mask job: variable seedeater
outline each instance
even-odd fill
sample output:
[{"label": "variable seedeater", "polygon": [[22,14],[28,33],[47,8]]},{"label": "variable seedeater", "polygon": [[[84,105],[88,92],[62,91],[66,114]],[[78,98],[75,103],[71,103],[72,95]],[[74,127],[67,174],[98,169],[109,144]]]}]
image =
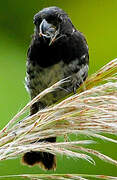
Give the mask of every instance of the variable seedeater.
[{"label": "variable seedeater", "polygon": [[[85,80],[88,75],[88,69],[89,59],[88,46],[84,35],[75,28],[67,14],[61,9],[57,7],[49,7],[43,9],[34,16],[34,24],[35,26],[34,33],[27,55],[27,60],[26,69],[27,67],[26,76],[26,85],[30,95],[31,99],[32,99],[45,89],[49,87],[58,81],[65,78],[69,77],[71,80],[60,88],[44,97],[42,100],[36,103],[31,107],[30,111],[30,115],[32,115],[41,109],[47,106],[51,105],[72,92],[76,93],[76,90]],[[56,157],[52,154],[45,152],[31,151],[24,154],[23,158],[23,162],[29,165],[33,165],[38,164],[43,168],[48,170],[56,168]],[[40,140],[46,142],[56,142],[56,137],[51,137],[51,138]]]}]

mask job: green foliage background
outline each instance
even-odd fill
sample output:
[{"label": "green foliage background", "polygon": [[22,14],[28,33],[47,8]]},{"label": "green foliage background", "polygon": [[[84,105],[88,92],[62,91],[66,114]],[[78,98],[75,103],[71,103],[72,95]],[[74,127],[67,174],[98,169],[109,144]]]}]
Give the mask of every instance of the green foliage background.
[{"label": "green foliage background", "polygon": [[[48,6],[58,6],[64,9],[69,15],[73,23],[80,31],[84,33],[87,39],[89,47],[90,59],[90,67],[89,74],[93,73],[97,70],[102,66],[111,60],[117,57],[117,1],[115,0],[58,0],[22,0],[18,1],[14,0],[8,0],[4,1],[1,1],[0,6],[0,47],[0,129],[29,101],[29,97],[24,87],[25,68],[26,58],[26,53],[31,39],[31,35],[33,32],[33,16],[41,9]],[[95,158],[96,162],[95,166],[88,163],[83,160],[79,160],[62,157],[58,157],[58,162],[57,169],[54,173],[77,173],[100,174],[106,174],[110,175],[117,176],[117,168],[114,166],[103,162]],[[47,173],[36,167],[30,168],[26,166],[21,165],[20,158],[17,159],[0,162],[0,175],[16,174],[31,173]],[[101,152],[111,156],[117,160],[117,146],[111,143],[100,141],[94,146]]]}]

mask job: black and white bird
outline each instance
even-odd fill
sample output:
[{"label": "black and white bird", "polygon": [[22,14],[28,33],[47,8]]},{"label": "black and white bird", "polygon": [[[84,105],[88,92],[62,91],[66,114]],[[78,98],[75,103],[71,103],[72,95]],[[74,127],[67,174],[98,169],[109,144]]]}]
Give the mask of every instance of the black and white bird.
[{"label": "black and white bird", "polygon": [[[46,96],[40,101],[32,105],[30,112],[31,116],[39,110],[56,102],[70,93],[73,92],[75,93],[77,88],[83,83],[88,75],[88,67],[89,59],[88,46],[84,35],[75,28],[67,14],[61,9],[57,7],[49,7],[43,9],[34,16],[34,20],[35,28],[34,33],[27,55],[27,61],[26,68],[27,66],[26,79],[26,85],[30,95],[31,99],[38,95],[40,92],[54,84],[56,82],[67,77],[70,77],[70,81],[61,88],[51,93]],[[38,164],[43,168],[48,170],[56,168],[56,159],[54,155],[49,153],[36,151],[31,151],[24,154],[23,158],[23,162],[29,165],[33,165]],[[46,142],[56,142],[56,137],[40,140]]]}]

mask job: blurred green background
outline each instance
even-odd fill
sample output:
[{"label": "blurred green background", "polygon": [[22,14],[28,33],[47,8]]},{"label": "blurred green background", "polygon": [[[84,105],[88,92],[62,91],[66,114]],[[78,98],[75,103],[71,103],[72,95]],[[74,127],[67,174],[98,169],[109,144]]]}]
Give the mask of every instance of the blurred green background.
[{"label": "blurred green background", "polygon": [[[15,1],[17,0],[6,0],[1,2],[0,7],[0,64],[0,128],[2,128],[23,106],[29,101],[29,97],[24,87],[25,67],[27,50],[31,39],[31,34],[33,34],[33,16],[41,9],[48,6],[58,6],[65,10],[69,15],[74,25],[82,32],[83,32],[87,39],[89,47],[90,59],[90,67],[89,74],[93,73],[97,70],[102,66],[111,60],[117,57],[117,0],[72,0],[26,0]],[[63,157],[57,156],[58,162],[57,169],[54,173],[76,173],[99,174],[106,174],[110,175],[117,176],[117,168],[114,166],[102,161],[95,158],[96,162],[95,166],[83,160],[79,160]],[[10,160],[0,162],[0,175],[16,174],[31,173],[46,173],[38,168],[37,166],[30,168],[26,166],[21,165],[20,158],[16,159]],[[117,160],[117,146],[113,144],[102,141],[98,141],[98,143],[94,146],[101,152],[111,156]]]}]

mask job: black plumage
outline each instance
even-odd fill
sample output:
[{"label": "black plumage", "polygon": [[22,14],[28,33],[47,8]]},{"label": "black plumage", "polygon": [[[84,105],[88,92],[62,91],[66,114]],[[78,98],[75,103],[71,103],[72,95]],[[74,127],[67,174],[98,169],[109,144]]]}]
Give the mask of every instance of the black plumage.
[{"label": "black plumage", "polygon": [[[56,82],[69,76],[70,81],[61,88],[51,93],[44,97],[41,101],[36,103],[32,106],[30,111],[31,115],[35,113],[40,109],[50,105],[54,103],[61,98],[65,97],[67,95],[72,92],[76,92],[76,90],[80,85],[86,78],[88,74],[88,66],[89,60],[88,47],[85,38],[81,32],[77,31],[67,14],[61,9],[57,7],[48,7],[50,8],[45,8],[35,15],[34,18],[35,29],[31,44],[28,50],[27,56],[28,56],[27,62],[27,66],[26,85],[32,99],[33,98],[46,88],[47,88]],[[56,169],[56,160],[55,156],[49,153],[33,151],[26,153],[23,157],[23,162],[32,165],[39,163],[43,168],[48,169]],[[54,142],[56,141],[56,137],[45,139],[42,141]]]}]

